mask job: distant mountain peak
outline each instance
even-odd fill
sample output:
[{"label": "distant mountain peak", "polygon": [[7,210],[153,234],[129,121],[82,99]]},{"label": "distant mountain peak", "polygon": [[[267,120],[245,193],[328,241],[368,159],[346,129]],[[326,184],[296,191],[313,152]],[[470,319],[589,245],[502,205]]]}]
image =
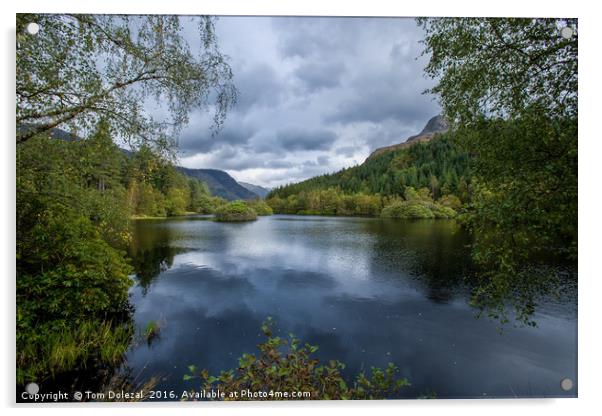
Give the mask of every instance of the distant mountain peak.
[{"label": "distant mountain peak", "polygon": [[420,135],[428,134],[441,133],[446,132],[449,128],[449,124],[441,114],[440,114],[431,118],[423,129],[419,134]]},{"label": "distant mountain peak", "polygon": [[449,124],[442,115],[436,115],[430,119],[419,134],[411,136],[404,141],[400,143],[378,148],[370,154],[367,160],[373,157],[384,153],[390,151],[406,148],[418,142],[428,142],[437,134],[444,133],[449,130]]},{"label": "distant mountain peak", "polygon": [[239,184],[246,188],[250,191],[258,195],[262,198],[264,198],[268,195],[271,190],[272,189],[267,188],[257,185],[241,181],[238,181]]}]

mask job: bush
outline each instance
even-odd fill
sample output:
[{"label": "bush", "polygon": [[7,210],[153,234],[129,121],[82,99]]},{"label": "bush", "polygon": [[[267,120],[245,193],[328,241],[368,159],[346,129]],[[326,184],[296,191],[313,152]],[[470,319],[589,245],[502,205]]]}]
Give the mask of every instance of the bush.
[{"label": "bush", "polygon": [[451,208],[437,204],[433,204],[431,207],[431,210],[435,217],[435,218],[448,219],[454,218],[458,215],[457,214],[455,210]]},{"label": "bush", "polygon": [[254,200],[246,201],[246,204],[250,207],[260,216],[272,215],[273,214],[273,210],[272,209],[265,201],[257,199],[258,200]]},{"label": "bush", "polygon": [[428,205],[417,201],[404,201],[402,202],[394,202],[383,209],[381,215],[382,217],[391,218],[416,219],[424,219],[435,218],[435,214],[431,210]]},{"label": "bush", "polygon": [[462,206],[462,203],[458,197],[452,194],[448,194],[443,196],[437,201],[438,204],[452,209],[456,211],[460,210]]},{"label": "bush", "polygon": [[[397,398],[401,389],[410,384],[407,379],[397,377],[399,369],[390,362],[386,369],[372,368],[368,376],[363,372],[356,377],[352,386],[348,386],[340,373],[345,367],[344,363],[331,359],[326,365],[311,356],[319,347],[302,343],[293,335],[289,333],[289,339],[273,336],[273,322],[270,317],[262,326],[262,331],[268,338],[266,342],[258,345],[259,355],[245,354],[240,358],[238,368],[221,372],[220,376],[210,376],[207,370],[198,371],[192,364],[189,368],[190,374],[184,375],[184,380],[200,379],[202,387],[205,391],[240,392],[262,392],[258,398],[250,395],[234,397],[226,393],[225,400],[301,400],[383,399]],[[310,397],[279,396],[276,392],[308,392]]]},{"label": "bush", "polygon": [[257,219],[257,212],[253,209],[248,206],[244,201],[234,201],[227,204],[216,209],[215,214],[215,220],[223,222],[251,221]]}]

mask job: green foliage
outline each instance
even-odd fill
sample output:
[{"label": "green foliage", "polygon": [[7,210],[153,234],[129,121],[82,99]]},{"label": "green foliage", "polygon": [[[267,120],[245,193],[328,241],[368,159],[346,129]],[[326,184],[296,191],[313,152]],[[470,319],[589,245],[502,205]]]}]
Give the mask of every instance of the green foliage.
[{"label": "green foliage", "polygon": [[301,191],[298,195],[290,195],[285,199],[278,196],[274,196],[265,201],[277,213],[297,214],[306,215],[332,215],[355,216],[378,216],[382,207],[382,198],[378,195],[355,194],[351,195],[342,193],[338,188],[328,188],[305,191]]},{"label": "green foliage", "polygon": [[402,202],[395,202],[384,208],[381,215],[384,217],[391,218],[418,219],[427,219],[435,217],[432,211],[423,203],[411,201],[406,201]]},{"label": "green foliage", "polygon": [[213,204],[211,200],[211,196],[208,188],[206,184],[198,180],[193,178],[189,178],[188,186],[190,190],[190,195],[189,210],[193,212],[205,214],[211,213],[213,208]]},{"label": "green foliage", "polygon": [[[426,74],[438,82],[429,92],[439,95],[447,119],[466,127],[482,115],[512,119],[521,116],[525,110],[535,107],[542,109],[548,117],[577,117],[577,93],[578,31],[577,19],[525,18],[422,18],[417,20],[426,32],[424,54],[429,55],[431,60],[425,69]],[[567,40],[560,35],[560,28],[570,26],[575,34]]]},{"label": "green foliage", "polygon": [[[232,83],[233,74],[225,58],[218,49],[214,29],[214,19],[206,16],[185,17],[196,22],[200,43],[195,54],[183,35],[182,16],[149,16],[61,14],[17,14],[16,86],[17,97],[16,118],[18,126],[28,124],[30,128],[18,132],[17,142],[23,142],[40,133],[49,132],[51,128],[70,126],[86,135],[102,118],[119,133],[121,137],[134,146],[152,142],[160,151],[171,150],[173,139],[188,120],[188,114],[192,109],[209,106],[211,96],[215,110],[214,124],[216,129],[222,125],[227,111],[236,100],[236,91]],[[164,120],[156,119],[144,109],[145,103],[153,98],[168,110],[168,117]],[[32,36],[25,34],[25,26],[30,22],[37,22],[41,28],[39,35]]]},{"label": "green foliage", "polygon": [[123,176],[123,182],[127,187],[127,202],[132,215],[139,217],[159,217],[183,215],[189,212],[207,214],[213,212],[216,207],[223,204],[222,200],[210,195],[207,185],[197,179],[187,177],[178,171],[172,163],[159,155],[147,146],[143,146],[130,158],[125,160],[122,166]]},{"label": "green foliage", "polygon": [[17,349],[17,383],[22,384],[32,381],[40,382],[61,372],[68,371],[79,365],[115,365],[120,362],[131,341],[133,332],[130,324],[116,325],[109,321],[87,320],[81,320],[78,325],[71,327],[54,328],[43,325],[38,328],[40,335],[31,337]]},{"label": "green foliage", "polygon": [[550,267],[549,258],[554,257],[554,263],[563,263],[576,271],[577,244],[577,120],[550,120],[539,114],[526,114],[519,120],[508,121],[496,120],[482,121],[475,130],[466,133],[467,146],[479,146],[482,155],[474,165],[479,179],[475,184],[475,196],[467,223],[475,235],[474,258],[482,269],[477,278],[478,284],[473,300],[475,304],[487,310],[491,316],[507,319],[503,303],[514,305],[516,316],[523,322],[532,324],[530,317],[534,311],[538,296],[556,291],[557,273]]},{"label": "green foliage", "polygon": [[144,330],[144,337],[149,343],[151,342],[160,335],[162,324],[158,321],[149,321],[146,326]]},{"label": "green foliage", "polygon": [[[577,234],[577,68],[578,35],[576,19],[435,18],[418,20],[426,31],[425,52],[431,58],[425,72],[438,82],[431,91],[439,96],[447,119],[454,122],[454,132],[449,134],[462,150],[472,155],[472,204],[461,220],[472,229],[475,238],[473,254],[479,268],[473,302],[503,322],[508,320],[505,304],[513,305],[519,321],[531,324],[538,296],[555,290],[558,272],[549,263],[562,263],[576,274]],[[575,34],[568,40],[560,36],[560,27],[570,26]],[[463,199],[464,190],[458,189],[458,196]]]},{"label": "green foliage", "polygon": [[416,219],[430,219],[435,218],[448,219],[456,217],[457,213],[454,209],[444,206],[439,203],[435,203],[431,197],[429,189],[421,187],[418,191],[411,187],[406,187],[404,194],[405,201],[396,200],[386,206],[382,211],[381,216],[387,218]]},{"label": "green foliage", "polygon": [[[268,340],[258,345],[259,355],[245,354],[239,358],[239,368],[220,372],[219,376],[211,376],[207,370],[198,371],[195,366],[189,366],[189,374],[184,375],[184,380],[200,379],[204,390],[220,390],[226,392],[239,392],[246,391],[266,393],[266,397],[232,397],[226,396],[225,400],[308,400],[383,399],[396,398],[403,387],[410,385],[407,379],[398,377],[399,370],[392,362],[384,369],[372,368],[370,374],[360,373],[355,379],[352,386],[348,385],[341,373],[345,365],[339,361],[331,360],[326,364],[322,364],[318,359],[312,357],[319,347],[304,343],[291,334],[286,339],[274,335],[274,323],[269,317],[262,326],[262,331]],[[291,397],[290,392],[310,392],[309,397]],[[289,392],[289,397],[279,396],[275,392]]]},{"label": "green foliage", "polygon": [[233,201],[216,209],[215,212],[215,221],[226,222],[251,221],[257,219],[257,214],[254,209],[248,206],[245,201]]},{"label": "green foliage", "polygon": [[346,195],[379,195],[383,197],[393,197],[403,195],[406,187],[412,187],[416,189],[427,188],[434,197],[452,193],[460,196],[464,203],[469,202],[468,184],[470,176],[470,160],[467,154],[456,145],[447,135],[442,135],[426,143],[417,143],[405,148],[388,152],[369,158],[361,165],[345,169],[335,173],[315,177],[299,183],[279,187],[270,192],[266,199],[280,198],[285,199],[292,195],[301,196],[302,192],[308,193],[312,191],[335,189]]},{"label": "green foliage", "polygon": [[428,188],[423,188],[416,190],[412,187],[406,187],[404,191],[404,200],[398,196],[383,197],[379,195],[356,194],[352,195],[343,194],[338,188],[330,188],[322,190],[301,191],[298,195],[291,195],[285,199],[275,196],[266,201],[277,213],[309,215],[372,216],[370,217],[381,216],[391,218],[424,219],[433,218],[455,218],[456,210],[434,202]]},{"label": "green foliage", "polygon": [[[90,328],[104,328],[105,320],[122,317],[127,314],[128,306],[127,292],[131,282],[129,276],[131,269],[127,263],[123,249],[129,238],[127,223],[128,214],[123,186],[111,174],[122,155],[115,146],[103,140],[102,125],[99,130],[88,142],[68,142],[38,136],[19,146],[17,156],[17,349],[22,352],[18,360],[18,374],[21,379],[43,379],[87,357],[89,353],[67,352],[69,345],[97,345],[85,337],[95,338],[99,335]],[[44,348],[46,342],[59,352],[61,339],[65,342],[65,360],[59,360]],[[81,325],[89,325],[88,329],[80,329]],[[100,165],[99,170],[95,172],[94,167]]]},{"label": "green foliage", "polygon": [[257,199],[258,200],[252,200],[246,201],[246,204],[254,210],[257,214],[257,215],[264,216],[271,215],[273,214],[273,210],[265,201]]},{"label": "green foliage", "polygon": [[51,211],[47,210],[38,213],[35,224],[18,244],[18,285],[17,298],[19,306],[22,327],[34,329],[37,322],[49,320],[74,323],[86,316],[92,316],[118,310],[127,302],[127,290],[131,283],[128,276],[130,269],[124,258],[124,253],[111,247],[101,238],[97,230],[88,219],[69,209],[57,208]]},{"label": "green foliage", "polygon": [[430,208],[435,218],[448,219],[454,218],[457,216],[457,212],[454,209],[437,204],[433,204],[428,208]]},{"label": "green foliage", "polygon": [[445,207],[447,207],[457,211],[461,209],[462,207],[462,203],[460,199],[456,196],[452,194],[447,194],[449,195],[443,195],[437,202],[441,205]]},{"label": "green foliage", "polygon": [[[388,152],[369,158],[364,164],[343,170],[337,173],[320,176],[298,183],[277,188],[269,194],[266,201],[276,213],[357,216],[379,216],[383,207],[395,202],[400,202],[402,196],[408,201],[418,200],[432,204],[434,197],[440,196],[448,203],[452,200],[452,210],[460,209],[461,205],[470,201],[469,179],[471,175],[469,157],[445,134],[426,143],[418,143],[403,149]],[[452,211],[437,209],[437,215],[426,213],[430,208],[425,209],[406,204],[414,212],[415,218],[453,217]],[[391,216],[392,210],[384,216]],[[462,199],[457,196],[451,193],[457,193]]]}]

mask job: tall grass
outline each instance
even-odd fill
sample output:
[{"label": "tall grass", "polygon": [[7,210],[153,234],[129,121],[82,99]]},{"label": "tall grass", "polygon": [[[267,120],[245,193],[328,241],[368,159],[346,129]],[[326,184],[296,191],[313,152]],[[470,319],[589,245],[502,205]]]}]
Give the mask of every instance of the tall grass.
[{"label": "tall grass", "polygon": [[41,381],[40,378],[53,378],[56,374],[74,369],[78,366],[85,367],[91,362],[102,365],[113,365],[118,363],[129,346],[133,332],[132,324],[114,325],[109,321],[84,321],[84,322],[72,328],[62,328],[54,331],[50,331],[43,337],[32,337],[32,342],[27,343],[25,348],[17,352],[17,383],[22,384],[29,381]]}]

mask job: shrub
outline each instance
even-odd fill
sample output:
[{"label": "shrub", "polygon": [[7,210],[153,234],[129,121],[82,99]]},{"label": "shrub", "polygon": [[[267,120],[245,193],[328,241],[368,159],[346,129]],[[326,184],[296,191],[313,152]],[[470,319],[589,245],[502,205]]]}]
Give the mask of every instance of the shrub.
[{"label": "shrub", "polygon": [[452,194],[448,194],[443,196],[437,201],[438,204],[452,209],[456,211],[457,211],[462,208],[462,203],[458,197]]},{"label": "shrub", "polygon": [[457,215],[456,211],[449,207],[444,206],[436,204],[431,205],[431,210],[435,217],[436,218],[446,219],[450,219],[456,217]]},{"label": "shrub", "polygon": [[[397,377],[399,369],[390,362],[386,369],[372,368],[368,376],[363,372],[356,377],[352,386],[348,386],[340,371],[345,368],[344,364],[335,360],[330,360],[327,365],[312,357],[319,347],[307,344],[302,345],[299,339],[290,333],[288,339],[273,335],[273,321],[269,317],[262,326],[262,331],[268,340],[258,345],[259,355],[245,354],[240,358],[238,368],[224,371],[218,376],[210,376],[207,370],[198,371],[193,365],[189,366],[190,374],[184,375],[184,380],[199,378],[205,391],[219,390],[226,393],[225,400],[291,400],[376,399],[396,398],[403,387],[410,385],[407,379]],[[278,392],[309,392],[309,397],[280,396]],[[227,392],[238,392],[263,393],[258,397],[248,395],[230,396]]]},{"label": "shrub", "polygon": [[246,201],[246,204],[250,207],[260,216],[272,215],[273,214],[273,210],[272,209],[265,201],[257,199],[258,200],[254,200]]},{"label": "shrub", "polygon": [[215,220],[223,222],[251,221],[257,219],[257,214],[255,210],[251,208],[243,201],[233,201],[216,209],[215,214]]},{"label": "shrub", "polygon": [[394,202],[383,209],[381,215],[382,217],[391,218],[416,219],[424,219],[435,218],[435,216],[427,204],[422,203],[418,201],[404,201],[402,202]]},{"label": "shrub", "polygon": [[[127,310],[131,268],[127,263],[123,253],[109,246],[100,236],[100,232],[90,221],[71,208],[52,207],[37,215],[35,225],[27,230],[20,228],[20,238],[17,242],[17,349],[20,353],[17,358],[17,372],[18,382],[42,380],[59,372],[68,370],[92,354],[92,350],[111,346],[116,337],[108,337],[106,324],[101,321],[113,316],[118,320]],[[82,345],[86,345],[90,352],[77,350]],[[121,352],[122,343],[118,343],[117,347]],[[100,344],[97,339],[104,339]]]}]

